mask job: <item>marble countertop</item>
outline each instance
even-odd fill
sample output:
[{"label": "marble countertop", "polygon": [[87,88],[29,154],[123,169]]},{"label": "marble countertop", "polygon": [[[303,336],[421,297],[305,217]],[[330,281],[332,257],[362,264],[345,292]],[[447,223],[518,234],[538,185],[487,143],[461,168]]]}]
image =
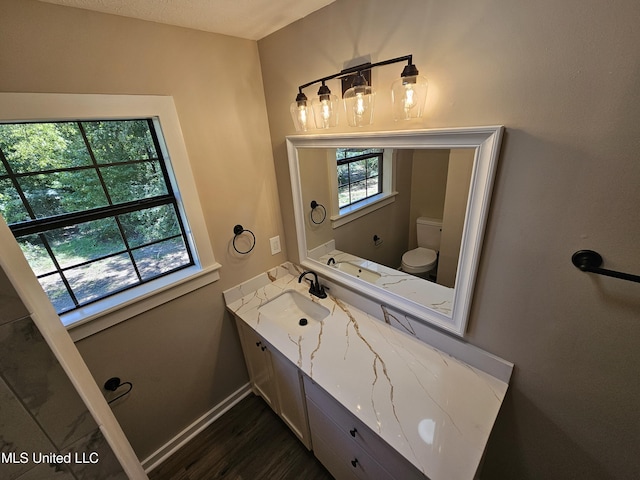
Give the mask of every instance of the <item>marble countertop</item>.
[{"label": "marble countertop", "polygon": [[[475,476],[491,431],[507,390],[508,384],[480,370],[470,366],[330,295],[325,300],[309,296],[307,282],[299,283],[296,269],[279,267],[225,292],[226,307],[250,326],[353,414],[368,426],[411,463],[432,480],[471,479]],[[329,309],[330,313],[322,322],[311,323],[303,329],[287,332],[261,315],[258,308],[287,290],[296,290]]]},{"label": "marble countertop", "polygon": [[318,257],[317,260],[325,265],[330,258],[334,258],[336,263],[330,266],[337,269],[340,262],[346,262],[354,264],[380,275],[380,277],[371,283],[388,291],[394,293],[414,302],[428,307],[447,316],[451,316],[454,293],[454,289],[433,282],[429,282],[419,277],[343,252],[339,250],[333,250]]}]

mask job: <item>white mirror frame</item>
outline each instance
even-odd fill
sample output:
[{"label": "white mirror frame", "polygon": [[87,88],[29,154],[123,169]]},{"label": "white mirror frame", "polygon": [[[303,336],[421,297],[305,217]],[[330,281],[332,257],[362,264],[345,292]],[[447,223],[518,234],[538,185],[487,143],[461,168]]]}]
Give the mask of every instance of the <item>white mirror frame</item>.
[{"label": "white mirror frame", "polygon": [[[298,135],[286,137],[300,265],[353,290],[414,317],[463,337],[466,329],[488,213],[503,130],[503,125],[459,128],[318,135]],[[340,147],[363,148],[441,149],[476,148],[456,278],[451,318],[443,314],[343,272],[329,267],[318,261],[308,257],[305,227],[305,211],[302,199],[298,153],[298,149],[319,148],[335,148]]]}]

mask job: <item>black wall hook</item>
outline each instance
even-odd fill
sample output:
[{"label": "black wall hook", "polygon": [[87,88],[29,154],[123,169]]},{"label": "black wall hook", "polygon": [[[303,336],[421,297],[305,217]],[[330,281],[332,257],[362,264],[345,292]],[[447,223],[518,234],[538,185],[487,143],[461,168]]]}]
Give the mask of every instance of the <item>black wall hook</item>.
[{"label": "black wall hook", "polygon": [[579,269],[584,272],[589,272],[635,282],[640,284],[640,276],[606,269],[600,267],[603,262],[602,256],[597,252],[590,250],[581,250],[576,252],[572,256],[572,263]]}]

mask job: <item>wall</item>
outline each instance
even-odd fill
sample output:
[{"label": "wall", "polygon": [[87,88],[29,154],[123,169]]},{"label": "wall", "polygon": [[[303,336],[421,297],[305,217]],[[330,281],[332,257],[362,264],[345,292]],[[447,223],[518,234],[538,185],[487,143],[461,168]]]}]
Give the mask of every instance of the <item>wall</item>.
[{"label": "wall", "polygon": [[[332,214],[328,165],[330,155],[335,159],[335,149],[300,149],[299,156],[299,167],[300,181],[303,186],[302,193],[302,201],[305,212],[305,225],[307,237],[307,248],[311,250],[328,242],[334,238],[334,231],[331,226],[330,218]],[[317,207],[313,214],[313,223],[310,215],[311,211],[310,204],[314,200],[325,208]],[[325,212],[326,215],[322,221]]]},{"label": "wall", "polygon": [[[455,0],[448,2],[421,0],[340,0],[258,42],[289,257],[295,259],[294,231],[284,136],[295,132],[287,110],[301,84],[337,72],[352,58],[370,54],[373,62],[408,54],[431,83],[425,118],[414,123],[396,124],[389,119],[390,105],[378,94],[376,130],[502,124],[506,126],[467,336],[469,342],[516,364],[515,375],[488,446],[483,479],[631,479],[640,477],[640,461],[635,453],[639,437],[640,292],[638,284],[582,273],[569,262],[574,251],[589,248],[602,252],[607,267],[640,274],[638,206],[640,97],[637,93],[640,4],[636,0],[596,1]],[[382,92],[400,72],[401,65],[374,69],[374,84]]]},{"label": "wall", "polygon": [[417,218],[422,216],[437,219],[443,219],[443,213],[445,206],[445,197],[447,189],[447,177],[449,162],[450,150],[425,150],[415,149],[413,155],[413,167],[411,191],[411,208],[408,226],[409,230],[409,240],[408,249],[413,249],[417,247]]},{"label": "wall", "polygon": [[[282,237],[283,253],[271,257],[268,239],[282,231],[257,46],[256,42],[28,0],[0,0],[0,92],[29,92],[141,94],[170,95],[174,98],[216,259],[222,265],[221,280],[76,343],[99,386],[114,375],[134,384],[132,394],[112,406],[115,414],[141,461],[146,458],[187,426],[244,385],[248,380],[235,328],[223,305],[222,291],[285,261],[286,245]],[[253,253],[239,256],[231,248],[233,226],[239,223],[256,233],[258,241]],[[247,119],[240,118],[240,112],[249,112]]]},{"label": "wall", "polygon": [[[0,464],[0,478],[24,480],[39,478],[66,480],[123,480],[127,477],[100,430],[34,323],[27,310],[2,269],[0,269],[0,413],[0,450],[4,456],[12,453],[16,456],[14,462],[3,460]],[[51,464],[47,462],[39,462],[40,454],[47,455],[54,452],[63,455],[72,452],[71,462],[67,464]],[[76,461],[75,454],[98,462],[84,464]],[[28,456],[23,464],[23,453]]]},{"label": "wall", "polygon": [[438,283],[453,288],[455,284],[456,275],[464,224],[474,160],[474,151],[469,149],[453,149],[450,153],[446,189],[445,202],[443,214],[443,224],[439,256],[437,278]]}]

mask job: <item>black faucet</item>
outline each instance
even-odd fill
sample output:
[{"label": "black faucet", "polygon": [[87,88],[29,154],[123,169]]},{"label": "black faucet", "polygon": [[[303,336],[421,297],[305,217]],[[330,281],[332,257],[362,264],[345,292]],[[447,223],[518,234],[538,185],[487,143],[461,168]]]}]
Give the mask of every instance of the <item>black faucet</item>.
[{"label": "black faucet", "polygon": [[327,265],[336,264],[336,262],[334,258],[332,257],[330,257],[327,262]]},{"label": "black faucet", "polygon": [[310,280],[310,286],[309,293],[319,298],[326,298],[327,296],[325,289],[320,283],[318,277],[316,273],[312,271],[304,271],[299,277],[298,283],[300,283],[305,276],[309,274],[313,274],[315,278],[315,283],[314,280]]}]

